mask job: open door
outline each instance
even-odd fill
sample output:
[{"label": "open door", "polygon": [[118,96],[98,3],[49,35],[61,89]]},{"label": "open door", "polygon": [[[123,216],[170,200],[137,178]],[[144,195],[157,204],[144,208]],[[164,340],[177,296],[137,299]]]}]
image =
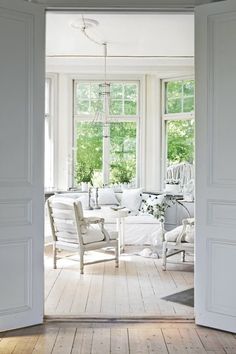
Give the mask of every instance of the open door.
[{"label": "open door", "polygon": [[236,2],[228,0],[213,4],[201,6],[196,10],[196,157],[196,302],[196,323],[202,325],[229,331],[236,332],[236,278],[235,274],[236,266],[236,119]]},{"label": "open door", "polygon": [[41,323],[43,319],[43,219],[44,201],[43,197],[44,163],[44,52],[44,7],[23,1],[15,0],[0,0],[0,322],[0,331]]}]

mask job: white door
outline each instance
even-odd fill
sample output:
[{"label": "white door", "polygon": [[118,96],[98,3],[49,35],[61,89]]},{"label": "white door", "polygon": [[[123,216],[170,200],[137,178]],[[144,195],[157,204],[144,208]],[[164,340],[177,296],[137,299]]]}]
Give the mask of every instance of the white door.
[{"label": "white door", "polygon": [[202,6],[196,9],[196,237],[196,324],[208,326],[229,331],[236,332],[236,181],[236,1],[229,0]]},{"label": "white door", "polygon": [[40,6],[34,5],[21,0],[0,0],[0,330],[4,330],[41,323],[43,319],[43,206],[44,145],[43,143],[44,127],[44,9]]}]

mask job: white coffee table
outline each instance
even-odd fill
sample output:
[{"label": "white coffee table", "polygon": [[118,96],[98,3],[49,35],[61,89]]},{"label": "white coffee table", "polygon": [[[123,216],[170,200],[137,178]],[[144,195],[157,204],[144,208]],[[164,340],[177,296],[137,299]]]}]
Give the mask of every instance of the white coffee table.
[{"label": "white coffee table", "polygon": [[108,206],[102,206],[101,209],[85,210],[84,211],[85,218],[87,216],[96,216],[104,218],[105,222],[111,218],[117,219],[116,220],[116,226],[118,233],[120,243],[120,247],[122,251],[124,251],[125,237],[125,218],[129,215],[130,211],[130,210],[126,208],[114,210],[112,207]]}]

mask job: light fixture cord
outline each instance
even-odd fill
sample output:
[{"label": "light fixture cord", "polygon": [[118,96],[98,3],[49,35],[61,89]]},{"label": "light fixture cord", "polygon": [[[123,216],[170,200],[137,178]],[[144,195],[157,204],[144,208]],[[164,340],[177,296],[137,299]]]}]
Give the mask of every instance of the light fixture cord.
[{"label": "light fixture cord", "polygon": [[106,85],[107,77],[107,44],[105,41],[102,45],[104,46],[104,79]]}]

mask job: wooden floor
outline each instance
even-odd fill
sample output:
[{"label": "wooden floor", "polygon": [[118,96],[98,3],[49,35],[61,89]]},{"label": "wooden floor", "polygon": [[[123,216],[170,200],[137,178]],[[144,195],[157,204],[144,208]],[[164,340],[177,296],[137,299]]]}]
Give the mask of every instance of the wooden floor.
[{"label": "wooden floor", "polygon": [[163,300],[162,297],[193,287],[193,264],[191,263],[182,265],[178,255],[175,263],[169,263],[166,273],[161,268],[161,260],[141,257],[133,253],[141,249],[126,248],[126,253],[121,255],[120,268],[116,269],[113,262],[109,262],[85,266],[85,275],[80,275],[79,269],[78,256],[64,258],[58,261],[58,270],[52,269],[52,260],[50,247],[47,251],[45,257],[45,315],[63,316],[70,315],[84,317],[101,317],[114,318],[134,316],[138,317],[159,316],[183,316],[187,318],[193,318],[194,314],[194,308]]},{"label": "wooden floor", "polygon": [[3,333],[0,337],[0,354],[29,354],[33,353],[44,354],[48,354],[52,353],[57,354],[119,354],[129,354],[169,353],[186,354],[215,353],[219,354],[224,353],[236,353],[236,336],[232,334],[200,327],[190,323],[186,324],[182,323],[124,324],[101,324],[59,323],[47,323],[42,325]]}]

